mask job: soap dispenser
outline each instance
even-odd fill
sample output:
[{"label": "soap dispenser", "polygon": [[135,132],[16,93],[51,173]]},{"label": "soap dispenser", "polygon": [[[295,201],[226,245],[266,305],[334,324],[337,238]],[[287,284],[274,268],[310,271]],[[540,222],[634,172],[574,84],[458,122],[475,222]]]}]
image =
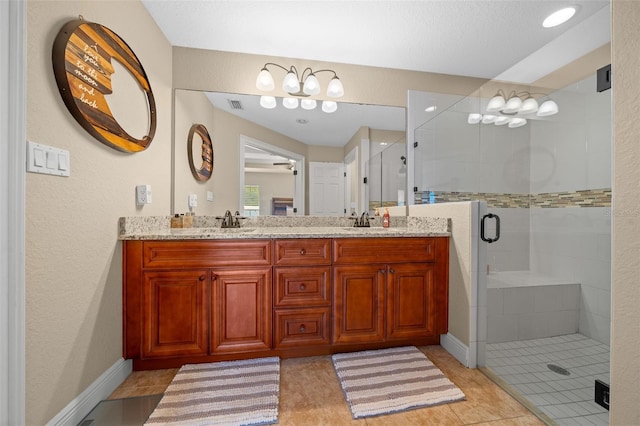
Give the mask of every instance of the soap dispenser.
[{"label": "soap dispenser", "polygon": [[390,216],[388,210],[388,208],[385,208],[384,214],[383,217],[383,227],[388,229],[390,221]]}]

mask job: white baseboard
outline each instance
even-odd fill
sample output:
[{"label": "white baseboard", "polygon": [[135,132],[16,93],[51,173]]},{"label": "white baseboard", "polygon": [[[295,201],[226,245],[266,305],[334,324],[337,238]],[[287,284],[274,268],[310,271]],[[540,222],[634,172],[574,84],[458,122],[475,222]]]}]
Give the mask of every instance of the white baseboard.
[{"label": "white baseboard", "polygon": [[77,426],[88,413],[101,401],[107,398],[129,375],[132,371],[132,361],[120,358],[88,387],[53,418],[47,424],[47,426]]},{"label": "white baseboard", "polygon": [[440,343],[442,347],[459,361],[466,367],[469,367],[469,348],[457,338],[449,333],[447,334],[440,335]]}]

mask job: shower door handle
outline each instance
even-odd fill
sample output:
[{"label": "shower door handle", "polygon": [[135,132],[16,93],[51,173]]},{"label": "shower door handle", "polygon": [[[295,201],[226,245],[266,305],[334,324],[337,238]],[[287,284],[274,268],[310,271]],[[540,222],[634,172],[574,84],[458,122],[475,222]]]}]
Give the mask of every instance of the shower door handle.
[{"label": "shower door handle", "polygon": [[[492,243],[498,241],[500,237],[500,220],[499,216],[491,213],[490,213],[483,216],[481,220],[481,229],[480,236],[482,240],[488,243]],[[495,219],[496,223],[495,234],[495,238],[487,238],[485,235],[485,219]]]}]

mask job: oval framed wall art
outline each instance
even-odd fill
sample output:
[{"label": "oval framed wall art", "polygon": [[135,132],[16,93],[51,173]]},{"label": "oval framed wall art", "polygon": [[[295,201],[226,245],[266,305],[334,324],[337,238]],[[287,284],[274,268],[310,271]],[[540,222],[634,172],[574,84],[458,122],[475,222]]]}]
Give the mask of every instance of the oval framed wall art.
[{"label": "oval framed wall art", "polygon": [[[153,139],[156,128],[156,108],[153,93],[145,71],[137,57],[127,43],[111,30],[99,24],[86,21],[80,16],[79,19],[68,22],[62,27],[55,39],[52,54],[53,68],[57,85],[65,105],[77,122],[90,134],[101,142],[117,150],[127,152],[138,152],[147,148]],[[149,121],[147,134],[140,138],[133,137],[123,129],[114,116],[105,96],[113,93],[111,77],[115,70],[111,60],[117,60],[131,75],[135,79],[146,96]]]},{"label": "oval framed wall art", "polygon": [[[191,171],[195,179],[202,182],[207,181],[211,178],[213,170],[214,156],[211,138],[206,128],[203,124],[193,124],[190,129],[187,141],[187,155]],[[194,152],[193,143],[194,135],[198,135],[201,139],[201,151],[200,153],[202,161],[200,167],[196,167],[194,156]]]}]

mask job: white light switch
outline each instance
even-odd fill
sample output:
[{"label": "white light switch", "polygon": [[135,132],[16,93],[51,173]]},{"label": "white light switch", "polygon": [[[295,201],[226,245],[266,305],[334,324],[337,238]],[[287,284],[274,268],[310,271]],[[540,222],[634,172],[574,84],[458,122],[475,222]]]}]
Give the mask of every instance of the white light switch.
[{"label": "white light switch", "polygon": [[63,171],[67,170],[67,157],[63,154],[58,154],[58,169],[62,171]]},{"label": "white light switch", "polygon": [[34,157],[34,165],[38,167],[44,167],[45,163],[45,157],[44,153],[42,149],[35,148],[33,151]]},{"label": "white light switch", "polygon": [[31,141],[27,141],[27,172],[48,174],[60,176],[70,176],[70,156],[69,151],[37,143]]},{"label": "white light switch", "polygon": [[49,169],[57,169],[58,159],[58,154],[52,151],[47,151],[46,156],[46,168]]},{"label": "white light switch", "polygon": [[213,200],[213,192],[211,191],[207,191],[207,201],[208,201],[212,202]]}]

